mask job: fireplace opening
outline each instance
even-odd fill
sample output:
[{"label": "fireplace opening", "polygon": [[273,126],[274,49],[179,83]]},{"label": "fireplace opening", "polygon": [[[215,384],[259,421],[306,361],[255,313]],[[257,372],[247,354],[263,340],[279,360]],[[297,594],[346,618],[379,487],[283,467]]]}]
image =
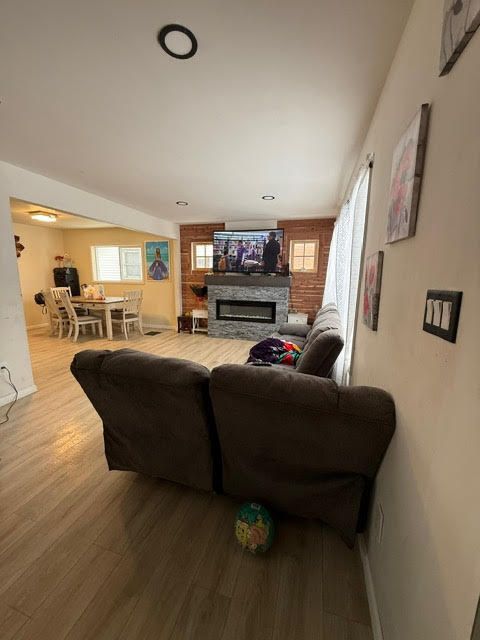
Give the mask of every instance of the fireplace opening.
[{"label": "fireplace opening", "polygon": [[238,300],[216,300],[216,320],[239,321],[248,322],[269,323],[274,324],[276,321],[276,302],[270,302],[250,301]]}]

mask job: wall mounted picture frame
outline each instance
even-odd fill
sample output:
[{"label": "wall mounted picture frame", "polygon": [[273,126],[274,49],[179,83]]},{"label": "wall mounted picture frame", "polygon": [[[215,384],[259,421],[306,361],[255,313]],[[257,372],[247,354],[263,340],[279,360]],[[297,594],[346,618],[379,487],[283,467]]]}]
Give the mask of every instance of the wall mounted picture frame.
[{"label": "wall mounted picture frame", "polygon": [[462,297],[463,293],[459,291],[427,290],[423,324],[423,330],[455,344],[459,320]]},{"label": "wall mounted picture frame", "polygon": [[457,61],[461,54],[480,25],[480,0],[445,0],[443,25],[440,56],[440,77],[448,74]]},{"label": "wall mounted picture frame", "polygon": [[170,279],[170,262],[169,241],[147,241],[145,245],[146,275],[148,281],[164,281]]},{"label": "wall mounted picture frame", "polygon": [[393,243],[415,235],[418,208],[424,164],[430,108],[430,104],[422,104],[400,139],[393,154],[390,188],[386,243]]},{"label": "wall mounted picture frame", "polygon": [[365,265],[365,279],[364,288],[363,311],[363,323],[373,331],[377,331],[378,325],[378,318],[383,267],[384,251],[379,251],[366,258]]}]

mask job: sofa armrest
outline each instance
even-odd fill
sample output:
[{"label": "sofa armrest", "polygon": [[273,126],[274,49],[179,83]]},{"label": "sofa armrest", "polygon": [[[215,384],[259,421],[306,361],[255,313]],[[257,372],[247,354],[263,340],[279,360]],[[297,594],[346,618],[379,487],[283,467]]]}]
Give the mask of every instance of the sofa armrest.
[{"label": "sofa armrest", "polygon": [[284,323],[278,328],[278,333],[286,335],[293,335],[306,338],[311,329],[311,325],[292,323]]}]

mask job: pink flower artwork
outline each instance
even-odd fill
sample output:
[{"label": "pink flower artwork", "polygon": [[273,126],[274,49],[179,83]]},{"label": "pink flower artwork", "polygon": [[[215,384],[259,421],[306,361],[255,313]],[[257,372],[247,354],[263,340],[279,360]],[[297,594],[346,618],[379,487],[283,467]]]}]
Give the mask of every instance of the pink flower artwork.
[{"label": "pink flower artwork", "polygon": [[366,259],[365,270],[365,278],[363,302],[363,322],[371,329],[376,331],[378,323],[378,315],[380,294],[384,252],[380,251],[373,254]]},{"label": "pink flower artwork", "polygon": [[387,243],[392,243],[415,235],[417,213],[423,169],[429,112],[429,105],[425,103],[417,113],[398,143],[393,156],[389,203],[387,233]]}]

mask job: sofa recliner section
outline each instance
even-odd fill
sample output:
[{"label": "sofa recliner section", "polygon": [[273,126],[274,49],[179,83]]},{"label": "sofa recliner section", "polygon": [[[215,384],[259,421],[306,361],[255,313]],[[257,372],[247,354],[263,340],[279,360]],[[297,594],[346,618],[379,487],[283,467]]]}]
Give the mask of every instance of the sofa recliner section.
[{"label": "sofa recliner section", "polygon": [[87,350],[76,354],[71,365],[71,371],[87,395],[103,422],[105,453],[109,469],[136,471],[152,477],[158,477],[207,491],[217,488],[217,470],[214,466],[214,459],[218,460],[218,454],[214,451],[216,444],[209,393],[210,372],[207,368],[193,362],[172,358],[165,358],[129,349],[122,349],[117,351],[101,351]]}]

